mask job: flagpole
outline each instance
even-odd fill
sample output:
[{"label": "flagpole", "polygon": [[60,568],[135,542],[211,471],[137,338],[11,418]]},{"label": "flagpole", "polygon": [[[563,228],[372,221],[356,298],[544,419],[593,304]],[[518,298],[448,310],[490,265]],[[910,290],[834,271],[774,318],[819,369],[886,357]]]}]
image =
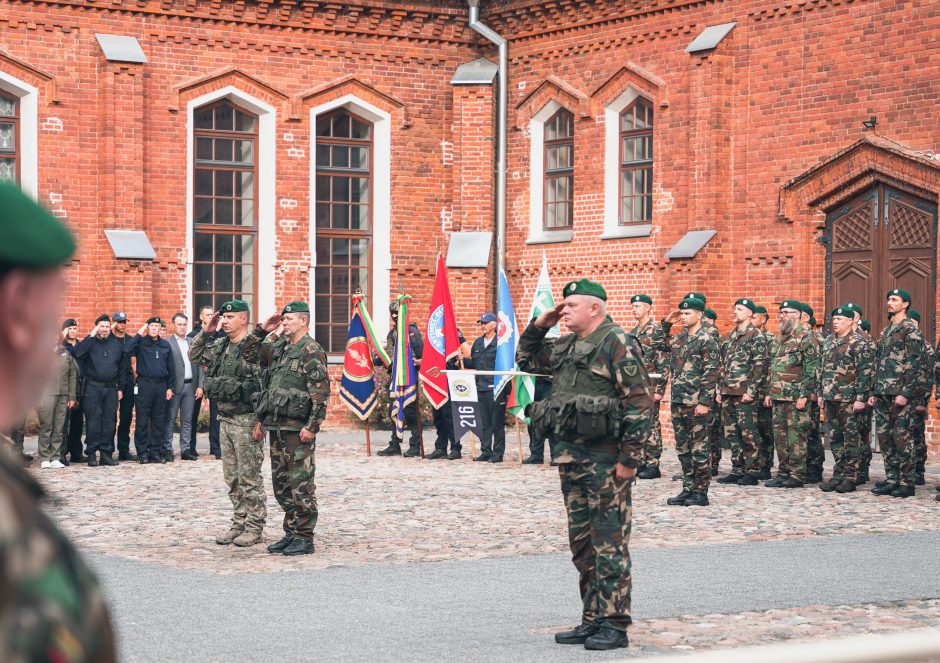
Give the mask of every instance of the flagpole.
[{"label": "flagpole", "polygon": [[420,458],[424,459],[425,455],[423,441],[422,419],[420,409],[420,399],[416,397],[415,402],[415,407],[417,423],[417,431],[419,438],[419,446]]},{"label": "flagpole", "polygon": [[371,456],[371,443],[370,430],[368,420],[365,420],[364,423],[365,423],[366,445],[367,456]]},{"label": "flagpole", "polygon": [[522,464],[523,456],[521,439],[521,435],[519,419],[516,417],[514,417],[515,421],[515,425],[517,441],[518,453],[518,460],[520,465]]}]

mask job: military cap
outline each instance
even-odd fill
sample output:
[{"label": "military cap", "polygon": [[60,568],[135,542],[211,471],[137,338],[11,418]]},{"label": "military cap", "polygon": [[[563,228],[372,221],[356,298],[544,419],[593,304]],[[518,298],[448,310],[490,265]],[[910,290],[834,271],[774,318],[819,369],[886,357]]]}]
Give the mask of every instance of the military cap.
[{"label": "military cap", "polygon": [[792,309],[798,311],[802,311],[801,304],[799,301],[791,299],[781,301],[779,307],[780,310],[787,309]]},{"label": "military cap", "polygon": [[0,273],[12,268],[27,268],[36,269],[58,266],[67,261],[76,248],[72,234],[58,219],[31,199],[13,184],[0,182]]},{"label": "military cap", "polygon": [[693,297],[691,298],[687,298],[682,300],[679,305],[679,310],[690,310],[705,311],[705,303],[701,300],[697,298]]},{"label": "military cap", "polygon": [[224,313],[235,312],[249,312],[249,307],[246,301],[236,299],[224,303],[220,309],[220,312]]},{"label": "military cap", "polygon": [[921,322],[921,315],[917,310],[911,309],[910,309],[907,315],[912,319],[917,322]]},{"label": "military cap", "polygon": [[106,314],[101,314],[96,318],[95,323],[96,325],[104,321],[106,321],[110,322],[110,317]]},{"label": "military cap", "polygon": [[701,293],[695,292],[689,292],[685,297],[686,299],[691,298],[696,298],[700,300],[704,303],[708,303],[705,295]]},{"label": "military cap", "polygon": [[163,320],[157,316],[151,316],[147,321],[147,325],[156,323],[161,325],[162,327],[164,324]]},{"label": "military cap", "polygon": [[717,320],[717,313],[713,311],[713,310],[709,308],[705,308],[703,312],[705,317],[712,320]]},{"label": "military cap", "polygon": [[745,307],[752,311],[752,313],[757,313],[757,307],[753,300],[746,298],[742,298],[735,301],[735,306],[740,305]]},{"label": "military cap", "polygon": [[159,322],[160,326],[165,329],[166,327],[166,322],[162,319],[160,319]]},{"label": "military cap", "polygon": [[863,314],[863,310],[861,306],[854,303],[850,302],[843,305],[842,307],[851,311],[861,317]]},{"label": "military cap", "polygon": [[292,301],[285,306],[282,311],[282,315],[289,313],[305,313],[309,314],[309,307],[307,303],[302,301]]},{"label": "military cap", "polygon": [[810,325],[814,327],[817,326],[817,322],[813,314],[811,314],[808,321]]},{"label": "military cap", "polygon": [[812,307],[808,304],[806,303],[802,303],[803,311],[804,312],[812,318],[814,317],[814,311]]},{"label": "military cap", "polygon": [[767,311],[766,307],[759,305],[755,305],[754,310],[754,314],[759,314],[768,315],[768,311]]},{"label": "military cap", "polygon": [[854,310],[845,306],[841,306],[832,310],[831,317],[837,317],[854,318]]},{"label": "military cap", "polygon": [[122,323],[127,322],[127,317],[125,312],[115,312],[112,316],[112,321]]},{"label": "military cap", "polygon": [[636,294],[631,299],[631,303],[635,303],[642,302],[650,305],[654,304],[652,298],[645,294]]},{"label": "military cap", "polygon": [[63,321],[62,328],[63,330],[73,326],[77,326],[77,321],[73,318],[69,318]]},{"label": "military cap", "polygon": [[566,297],[570,295],[584,295],[596,297],[604,301],[607,301],[607,294],[603,287],[598,283],[587,279],[582,279],[578,281],[573,281],[566,284],[563,289],[563,296]]},{"label": "military cap", "polygon": [[887,297],[896,296],[900,297],[904,302],[911,303],[912,299],[910,293],[904,289],[896,288],[888,291]]},{"label": "military cap", "polygon": [[866,320],[862,319],[859,324],[862,329],[870,333],[872,328],[870,322]]}]

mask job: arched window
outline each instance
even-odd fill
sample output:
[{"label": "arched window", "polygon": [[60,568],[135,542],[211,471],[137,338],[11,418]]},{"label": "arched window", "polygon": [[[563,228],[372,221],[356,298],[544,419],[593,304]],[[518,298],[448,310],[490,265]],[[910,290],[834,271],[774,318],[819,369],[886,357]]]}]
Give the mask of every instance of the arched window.
[{"label": "arched window", "polygon": [[316,117],[316,139],[315,212],[317,265],[315,276],[315,337],[328,353],[344,353],[350,314],[351,297],[358,287],[368,298],[371,274],[373,125],[368,121],[343,108]]},{"label": "arched window", "polygon": [[544,211],[544,230],[553,230],[571,228],[573,223],[574,123],[573,114],[562,107],[544,124],[544,176],[545,180]]},{"label": "arched window", "polygon": [[620,210],[619,219],[620,225],[628,225],[634,223],[650,223],[652,219],[653,131],[653,109],[650,101],[642,97],[638,97],[620,113]]},{"label": "arched window", "polygon": [[19,99],[0,90],[0,181],[19,182],[19,177]]},{"label": "arched window", "polygon": [[253,310],[256,296],[258,171],[257,166],[258,117],[224,100],[196,109],[194,113],[194,141],[195,145],[193,202],[194,230],[194,312],[204,305],[212,306],[217,310],[223,302],[236,298],[245,300]]}]

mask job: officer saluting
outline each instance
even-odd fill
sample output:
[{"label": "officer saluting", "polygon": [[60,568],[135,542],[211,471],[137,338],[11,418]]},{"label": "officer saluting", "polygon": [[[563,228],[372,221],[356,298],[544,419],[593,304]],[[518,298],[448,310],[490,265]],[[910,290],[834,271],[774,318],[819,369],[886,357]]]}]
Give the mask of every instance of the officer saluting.
[{"label": "officer saluting", "polygon": [[150,317],[147,322],[126,345],[124,351],[128,356],[136,357],[137,382],[135,444],[140,464],[155,463],[166,463],[168,459],[163,452],[167,412],[166,401],[173,399],[172,387],[175,383],[175,368],[169,343],[159,337],[162,320],[158,317]]},{"label": "officer saluting", "polygon": [[[631,622],[630,608],[631,578],[628,545],[632,519],[631,488],[652,423],[651,386],[637,341],[607,317],[605,290],[597,283],[585,279],[567,284],[563,290],[564,302],[541,314],[521,335],[516,359],[522,371],[550,372],[554,377],[551,395],[528,408],[537,433],[552,436],[568,518],[569,540],[573,561],[580,574],[580,587],[583,603],[581,624],[573,630],[556,634],[555,641],[561,644],[584,644],[586,649],[605,650],[628,646],[627,628]],[[571,333],[556,340],[546,339],[546,334],[562,317]]]},{"label": "officer saluting", "polygon": [[105,313],[96,319],[96,326],[86,338],[74,347],[73,356],[80,363],[84,377],[85,391],[82,400],[86,421],[87,464],[92,467],[99,466],[97,456],[100,451],[100,464],[112,466],[117,464],[113,457],[117,410],[121,394],[118,383],[124,361],[122,344],[110,336],[110,318]]}]

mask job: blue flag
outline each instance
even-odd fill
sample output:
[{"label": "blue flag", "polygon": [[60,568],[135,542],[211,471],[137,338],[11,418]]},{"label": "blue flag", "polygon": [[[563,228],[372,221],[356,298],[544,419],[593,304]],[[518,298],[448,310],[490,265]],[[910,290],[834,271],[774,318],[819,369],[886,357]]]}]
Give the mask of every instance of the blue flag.
[{"label": "blue flag", "polygon": [[355,311],[350,322],[344,360],[339,397],[348,408],[362,420],[367,419],[377,404],[373,367],[370,348],[363,322],[358,311]]},{"label": "blue flag", "polygon": [[[518,339],[518,330],[507,279],[504,271],[500,269],[499,278],[498,303],[497,315],[498,319],[497,340],[497,349],[495,367],[495,371],[512,371],[516,369],[515,358]],[[493,384],[494,393],[497,397],[504,388],[512,384],[513,378],[509,375],[496,375]]]}]

